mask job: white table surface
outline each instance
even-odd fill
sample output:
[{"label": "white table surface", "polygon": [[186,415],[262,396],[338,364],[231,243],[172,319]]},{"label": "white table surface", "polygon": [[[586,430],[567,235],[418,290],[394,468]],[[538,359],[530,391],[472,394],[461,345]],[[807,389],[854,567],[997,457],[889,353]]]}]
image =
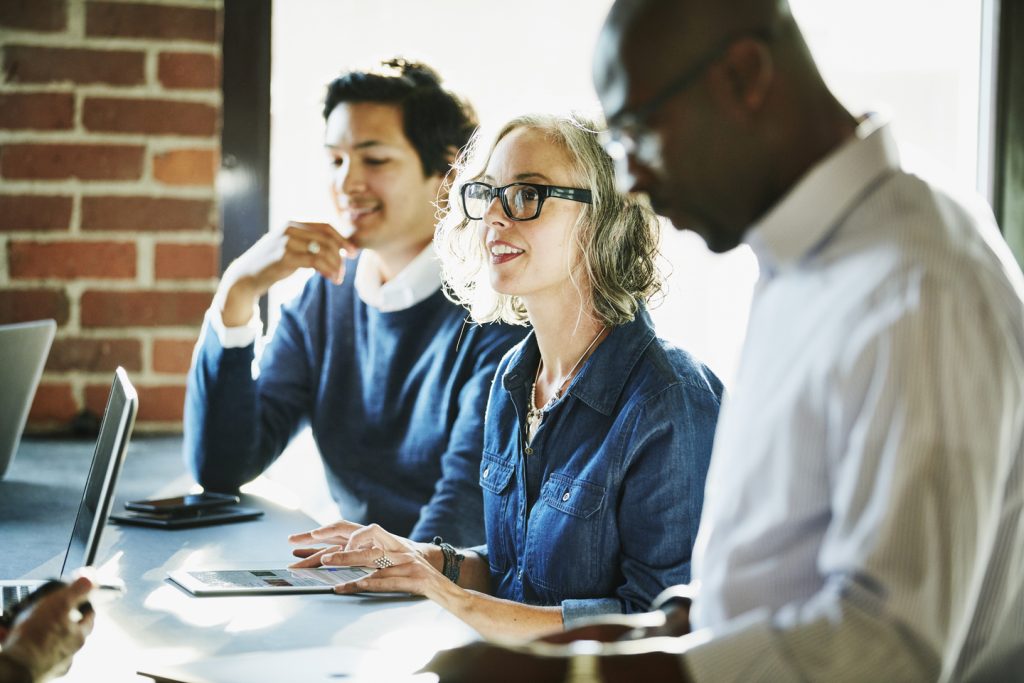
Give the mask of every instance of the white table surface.
[{"label": "white table surface", "polygon": [[[294,672],[294,680],[397,680],[402,672],[412,672],[438,649],[458,645],[477,637],[474,631],[426,599],[323,595],[193,597],[167,579],[167,571],[192,568],[256,568],[285,566],[291,557],[286,535],[317,526],[311,518],[272,499],[287,500],[270,485],[254,487],[265,495],[246,494],[243,504],[265,510],[261,520],[184,530],[166,530],[107,525],[97,563],[106,575],[122,578],[128,589],[121,597],[98,596],[96,628],[63,681],[150,681],[135,674],[139,670],[188,675],[188,680],[224,683],[280,681],[283,673]],[[24,444],[6,481],[0,483],[0,573],[6,578],[49,576],[59,571],[77,500],[55,512],[35,511],[49,486],[65,500],[84,480],[92,444],[30,440]],[[126,499],[181,494],[192,484],[181,464],[179,438],[134,439],[119,483],[115,509]],[[9,549],[28,543],[31,553],[11,553]]]}]

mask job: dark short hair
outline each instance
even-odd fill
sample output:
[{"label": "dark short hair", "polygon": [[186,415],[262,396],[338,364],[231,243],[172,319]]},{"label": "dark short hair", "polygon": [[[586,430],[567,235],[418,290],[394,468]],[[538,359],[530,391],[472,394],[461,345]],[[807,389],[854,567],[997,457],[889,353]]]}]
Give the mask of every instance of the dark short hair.
[{"label": "dark short hair", "polygon": [[404,133],[419,155],[425,176],[447,174],[451,163],[451,149],[459,150],[465,146],[477,125],[475,112],[467,102],[442,87],[440,76],[431,68],[421,63],[396,58],[382,62],[382,72],[351,71],[338,77],[327,86],[323,115],[326,120],[339,104],[366,102],[396,104],[402,112]]}]

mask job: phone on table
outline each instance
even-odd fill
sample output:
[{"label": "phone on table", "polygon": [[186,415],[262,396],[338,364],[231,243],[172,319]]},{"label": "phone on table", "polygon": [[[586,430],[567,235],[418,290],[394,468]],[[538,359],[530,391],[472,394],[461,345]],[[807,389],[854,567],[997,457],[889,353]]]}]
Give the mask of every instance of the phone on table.
[{"label": "phone on table", "polygon": [[157,499],[129,501],[125,503],[125,508],[132,511],[171,516],[186,516],[221,507],[238,504],[241,499],[235,495],[211,492],[202,492],[204,493]]}]

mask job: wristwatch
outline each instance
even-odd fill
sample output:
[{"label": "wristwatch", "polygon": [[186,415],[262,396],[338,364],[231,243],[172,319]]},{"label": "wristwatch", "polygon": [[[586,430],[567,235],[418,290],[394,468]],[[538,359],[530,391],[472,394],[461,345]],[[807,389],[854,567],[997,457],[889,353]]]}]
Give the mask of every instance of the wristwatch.
[{"label": "wristwatch", "polygon": [[602,679],[601,675],[599,653],[602,648],[601,644],[594,641],[576,641],[569,644],[568,648],[571,653],[567,663],[565,683],[601,683]]},{"label": "wristwatch", "polygon": [[601,683],[600,661],[597,655],[593,654],[575,654],[568,659],[568,663],[565,680],[565,683]]}]

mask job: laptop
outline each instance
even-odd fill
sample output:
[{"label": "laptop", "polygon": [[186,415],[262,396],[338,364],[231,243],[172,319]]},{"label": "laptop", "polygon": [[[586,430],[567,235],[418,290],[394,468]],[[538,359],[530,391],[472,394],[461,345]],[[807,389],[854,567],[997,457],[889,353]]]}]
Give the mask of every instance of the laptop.
[{"label": "laptop", "polygon": [[55,320],[42,320],[25,323],[0,325],[0,386],[4,387],[0,395],[0,480],[4,476],[17,451],[20,440],[57,326]]},{"label": "laptop", "polygon": [[[134,424],[139,398],[122,367],[116,371],[101,425],[85,487],[60,574],[62,580],[69,581],[77,568],[94,563],[99,548],[101,535],[111,508],[114,491]],[[0,612],[24,598],[45,580],[0,580]]]}]

